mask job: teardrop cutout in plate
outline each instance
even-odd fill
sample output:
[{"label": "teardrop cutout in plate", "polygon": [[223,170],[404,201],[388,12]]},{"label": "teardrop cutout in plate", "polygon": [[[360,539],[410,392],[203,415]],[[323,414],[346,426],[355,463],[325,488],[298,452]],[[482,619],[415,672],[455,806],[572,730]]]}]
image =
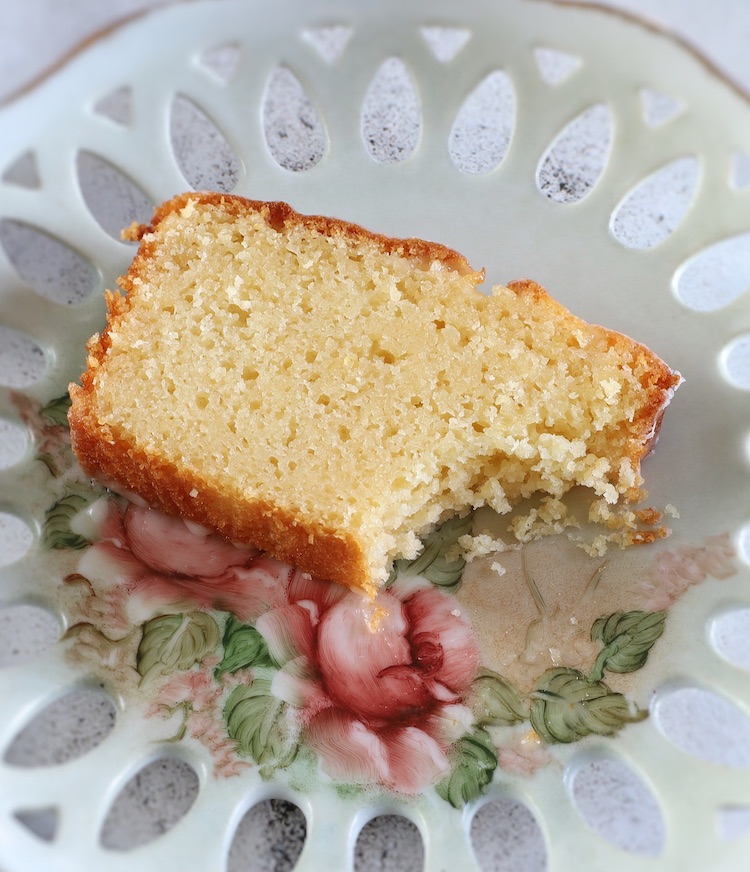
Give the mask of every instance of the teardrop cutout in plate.
[{"label": "teardrop cutout in plate", "polygon": [[196,190],[206,190],[228,193],[236,187],[241,171],[241,164],[225,136],[203,110],[191,100],[178,94],[172,104],[170,116],[170,138],[175,159],[182,174],[190,186]]},{"label": "teardrop cutout in plate", "polygon": [[116,714],[115,707],[109,696],[98,688],[84,687],[70,691],[38,712],[16,736],[4,755],[5,762],[14,766],[33,768],[57,765],[73,760],[92,750],[104,741],[114,727]]},{"label": "teardrop cutout in plate", "polygon": [[605,170],[608,161],[613,135],[612,111],[604,104],[598,104],[591,107],[567,124],[555,138],[540,161],[536,179],[539,190],[551,200],[564,204],[575,203],[586,197],[593,189]]},{"label": "teardrop cutout in plate", "polygon": [[684,687],[676,690],[657,692],[656,702],[652,708],[656,725],[668,741],[681,750],[697,758],[720,765],[742,768],[750,768],[750,719],[728,700],[711,691],[697,687]]},{"label": "teardrop cutout in plate", "polygon": [[699,176],[700,162],[695,156],[686,156],[670,162],[642,180],[622,199],[612,212],[610,223],[612,235],[625,247],[640,250],[654,248],[673,234],[687,214],[696,192]]},{"label": "teardrop cutout in plate", "polygon": [[237,827],[229,851],[226,872],[246,872],[251,868],[272,869],[276,872],[292,872],[305,844],[307,829],[305,816],[297,806],[285,800],[270,799],[255,804],[244,815]]},{"label": "teardrop cutout in plate", "polygon": [[403,60],[392,56],[384,61],[376,72],[367,90],[362,107],[362,134],[366,149],[374,160],[381,163],[394,163],[408,159],[415,151],[421,135],[421,107],[415,83]]},{"label": "teardrop cutout in plate", "polygon": [[42,378],[46,370],[46,362],[44,353],[39,345],[26,335],[18,331],[0,324],[0,384],[12,388],[22,388],[30,386]]},{"label": "teardrop cutout in plate", "polygon": [[80,254],[65,243],[42,230],[25,223],[7,219],[0,221],[0,243],[19,276],[44,298],[65,305],[74,305],[81,302],[91,294],[96,284],[96,273],[94,267]]},{"label": "teardrop cutout in plate", "polygon": [[574,805],[588,826],[609,842],[630,853],[657,857],[664,849],[666,841],[666,826],[659,804],[651,791],[637,774],[621,760],[611,759],[592,760],[576,769],[571,785],[571,792]]},{"label": "teardrop cutout in plate", "polygon": [[515,95],[512,81],[504,70],[496,70],[489,74],[474,88],[463,102],[452,128],[449,141],[450,156],[457,168],[463,172],[477,174],[490,172],[500,165],[508,152],[515,124]]},{"label": "teardrop cutout in plate", "polygon": [[152,215],[154,204],[138,185],[112,164],[100,157],[88,151],[79,151],[77,159],[77,173],[82,194],[88,208],[92,215],[105,232],[115,239],[120,240],[122,231],[134,222],[148,223]]},{"label": "teardrop cutout in plate", "polygon": [[281,167],[293,171],[309,170],[321,160],[326,146],[326,136],[324,126],[310,97],[298,77],[288,67],[280,66],[273,71],[269,77],[263,99],[263,125],[267,145],[272,156]]},{"label": "teardrop cutout in plate", "polygon": [[698,312],[712,312],[729,305],[737,300],[750,289],[750,233],[743,233],[718,242],[700,251],[685,262],[678,268],[673,279],[673,290],[678,299],[689,308]]},{"label": "teardrop cutout in plate", "polygon": [[102,846],[111,850],[127,851],[150,842],[172,829],[189,811],[198,795],[199,781],[194,769],[185,761],[174,757],[165,757],[156,760],[143,767],[124,786],[113,803],[104,822],[100,837]]}]

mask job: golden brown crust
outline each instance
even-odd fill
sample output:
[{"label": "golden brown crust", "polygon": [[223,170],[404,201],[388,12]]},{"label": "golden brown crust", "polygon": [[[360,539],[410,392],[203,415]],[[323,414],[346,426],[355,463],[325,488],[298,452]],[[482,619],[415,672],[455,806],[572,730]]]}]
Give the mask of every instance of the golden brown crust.
[{"label": "golden brown crust", "polygon": [[[142,240],[145,235],[154,231],[167,216],[182,209],[190,203],[218,207],[229,215],[240,216],[252,211],[261,214],[269,226],[281,231],[286,225],[296,225],[332,238],[343,236],[355,243],[362,242],[376,243],[385,254],[393,254],[427,262],[438,261],[462,275],[475,275],[477,284],[484,280],[484,270],[478,272],[474,270],[463,255],[441,244],[417,238],[397,238],[371,232],[362,226],[335,218],[317,215],[303,215],[284,202],[271,202],[252,200],[240,196],[210,192],[190,192],[175,197],[159,206],[155,211],[150,225],[132,225],[126,232],[126,238],[133,240]],[[151,252],[151,245],[143,242],[129,273],[138,272],[138,263],[141,256],[148,257]]]},{"label": "golden brown crust", "polygon": [[[630,427],[633,439],[627,456],[636,469],[653,448],[657,440],[664,413],[674,391],[681,381],[681,376],[670,368],[646,346],[624,335],[610,329],[588,323],[574,315],[565,307],[549,295],[545,289],[532,280],[524,279],[509,283],[508,287],[516,293],[531,298],[535,305],[545,305],[553,312],[563,316],[570,323],[578,323],[587,330],[596,333],[622,356],[633,360],[634,369],[640,368],[643,373],[641,380],[647,399],[639,409]],[[640,500],[641,489],[635,486],[625,496],[631,502]]]},{"label": "golden brown crust", "polygon": [[374,592],[360,549],[355,541],[343,534],[330,530],[263,501],[249,501],[241,494],[228,491],[225,484],[212,487],[210,481],[197,489],[193,479],[187,479],[175,465],[158,456],[149,455],[110,426],[100,424],[91,407],[91,368],[84,376],[84,386],[70,385],[71,404],[69,416],[73,449],[84,471],[98,478],[124,484],[155,508],[213,528],[231,540],[251,544],[271,553],[279,559],[301,567],[319,577],[333,580],[356,589]]}]

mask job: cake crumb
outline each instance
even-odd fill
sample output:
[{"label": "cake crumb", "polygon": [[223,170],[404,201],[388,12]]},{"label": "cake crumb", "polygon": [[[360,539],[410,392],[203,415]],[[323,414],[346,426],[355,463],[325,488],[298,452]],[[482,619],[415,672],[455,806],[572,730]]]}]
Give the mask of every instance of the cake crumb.
[{"label": "cake crumb", "polygon": [[509,525],[508,529],[520,543],[526,543],[550,535],[559,534],[572,527],[580,527],[579,521],[569,513],[568,507],[560,499],[553,497],[544,497],[538,507],[532,509],[525,515],[516,515]]},{"label": "cake crumb", "polygon": [[369,608],[365,610],[365,620],[370,633],[375,633],[379,631],[384,620],[388,615],[388,610],[382,606],[377,606],[371,609]]},{"label": "cake crumb", "polygon": [[579,546],[591,557],[602,557],[606,555],[608,547],[610,543],[610,537],[604,534],[598,534],[590,544],[580,540],[578,540]]},{"label": "cake crumb", "polygon": [[457,546],[450,550],[446,556],[450,561],[462,557],[466,562],[470,562],[479,557],[506,551],[520,547],[516,545],[510,545],[502,539],[493,537],[487,534],[468,534],[458,538]]},{"label": "cake crumb", "polygon": [[645,524],[653,526],[659,524],[663,517],[663,514],[655,508],[652,507],[636,511],[635,514],[638,520]]}]

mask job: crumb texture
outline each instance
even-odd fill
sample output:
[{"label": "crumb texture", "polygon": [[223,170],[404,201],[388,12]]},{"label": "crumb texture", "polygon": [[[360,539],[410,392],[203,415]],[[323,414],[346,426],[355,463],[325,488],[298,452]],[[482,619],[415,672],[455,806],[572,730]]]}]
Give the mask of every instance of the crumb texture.
[{"label": "crumb texture", "polygon": [[74,446],[84,467],[92,474],[115,480],[157,506],[221,530],[230,538],[255,544],[322,576],[370,590],[383,580],[394,557],[415,557],[419,538],[448,515],[486,504],[504,514],[519,500],[541,490],[557,499],[574,485],[585,485],[609,503],[634,495],[641,483],[640,460],[648,452],[678,377],[646,348],[625,337],[575,318],[532,281],[494,288],[490,297],[475,290],[483,277],[450,249],[417,240],[393,240],[332,219],[302,217],[286,206],[208,194],[188,194],[159,207],[150,228],[142,228],[139,252],[121,284],[126,296],[109,295],[109,320],[102,337],[93,337],[82,387],[73,386],[71,420]]}]

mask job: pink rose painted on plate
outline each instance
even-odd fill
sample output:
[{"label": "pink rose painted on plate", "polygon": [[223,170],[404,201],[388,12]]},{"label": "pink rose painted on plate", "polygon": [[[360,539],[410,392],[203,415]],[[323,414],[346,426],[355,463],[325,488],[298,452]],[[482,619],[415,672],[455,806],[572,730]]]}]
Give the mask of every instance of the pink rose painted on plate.
[{"label": "pink rose painted on plate", "polygon": [[640,609],[601,615],[590,629],[580,628],[591,662],[585,669],[542,665],[525,691],[483,665],[473,629],[456,596],[465,562],[453,556],[455,542],[468,531],[465,518],[449,522],[428,539],[423,554],[412,563],[399,562],[390,584],[373,603],[341,586],[314,578],[249,547],[237,546],[200,527],[103,493],[87,510],[88,530],[97,529],[95,543],[84,535],[86,525],[71,520],[80,509],[64,496],[48,511],[51,547],[84,548],[75,573],[66,577],[72,600],[69,637],[76,637],[75,653],[142,697],[146,716],[165,718],[174,740],[199,742],[212,754],[214,774],[224,778],[256,769],[265,779],[304,756],[337,784],[369,786],[412,795],[431,788],[457,808],[485,793],[498,770],[510,777],[528,777],[553,759],[547,748],[593,735],[611,735],[647,715],[604,682],[607,674],[639,670],[662,633],[668,607],[691,586],[710,576],[721,578],[733,574],[733,552],[726,537],[714,537],[701,546],[662,552],[640,584]]},{"label": "pink rose painted on plate", "polygon": [[161,606],[170,605],[231,611],[241,619],[252,619],[283,598],[283,584],[293,571],[291,567],[262,555],[254,548],[236,546],[217,535],[177,518],[166,516],[155,510],[131,504],[124,510],[112,499],[102,509],[99,524],[101,540],[88,550],[79,567],[80,572],[88,578],[98,580],[100,585],[122,585],[132,597]]},{"label": "pink rose painted on plate", "polygon": [[[599,615],[589,628],[548,611],[536,585],[524,578],[541,616],[526,629],[526,645],[539,643],[557,657],[550,669],[541,660],[522,688],[482,664],[475,633],[456,596],[465,563],[455,552],[460,538],[472,531],[472,515],[450,520],[428,537],[416,561],[397,561],[389,585],[373,603],[342,587],[313,577],[248,547],[238,546],[193,524],[114,496],[82,474],[71,453],[67,428],[68,396],[57,397],[45,406],[18,393],[11,398],[33,435],[37,457],[48,471],[49,500],[40,544],[63,559],[61,599],[66,616],[69,659],[108,681],[116,691],[139,698],[146,716],[164,719],[172,740],[199,742],[211,755],[215,775],[223,778],[257,771],[265,779],[303,757],[340,785],[363,785],[412,795],[431,788],[457,809],[483,795],[500,770],[508,777],[528,777],[554,760],[552,746],[595,736],[610,736],[648,715],[605,682],[642,668],[663,631],[670,607],[696,584],[735,575],[735,549],[726,533],[659,551],[637,580],[626,610]],[[604,565],[596,568],[582,596],[594,592]],[[576,669],[568,664],[568,635],[575,649]],[[536,640],[531,629],[546,631]]]},{"label": "pink rose painted on plate", "polygon": [[448,748],[471,727],[472,713],[461,701],[477,672],[480,656],[470,627],[451,596],[434,589],[427,581],[396,584],[370,604],[356,595],[310,579],[301,584],[293,582],[289,589],[290,605],[267,612],[256,623],[280,669],[273,681],[273,693],[299,709],[305,740],[320,757],[325,771],[336,780],[352,783],[378,783],[403,792],[418,792],[449,772]]},{"label": "pink rose painted on plate", "polygon": [[108,497],[89,509],[101,538],[85,550],[70,586],[89,592],[78,603],[79,622],[72,627],[81,645],[122,676],[134,676],[146,701],[146,716],[166,718],[176,740],[198,741],[212,753],[215,775],[226,778],[256,767],[265,779],[306,755],[335,783],[371,786],[412,795],[431,788],[457,808],[483,794],[499,769],[509,777],[528,777],[553,759],[547,747],[593,735],[610,735],[647,715],[604,682],[605,674],[639,670],[663,631],[666,613],[659,610],[709,574],[721,578],[731,573],[732,552],[724,537],[659,557],[643,586],[649,600],[646,611],[618,612],[598,618],[588,635],[592,661],[587,671],[560,666],[543,670],[527,692],[481,664],[475,633],[452,592],[459,585],[464,561],[446,556],[467,525],[462,521],[438,530],[414,564],[399,564],[390,585],[372,602],[341,586],[318,579],[246,547],[238,547],[201,528],[150,509]]},{"label": "pink rose painted on plate", "polygon": [[[240,622],[254,621],[276,670],[270,687],[274,696],[291,706],[304,743],[318,754],[324,771],[337,780],[359,784],[380,784],[402,792],[419,792],[449,772],[448,750],[472,725],[472,712],[461,702],[479,667],[479,653],[468,620],[457,607],[455,599],[420,578],[397,582],[372,603],[336,584],[321,581],[249,548],[239,547],[184,521],[130,503],[125,508],[112,499],[98,509],[102,540],[90,547],[79,563],[79,572],[99,587],[111,610],[113,595],[131,612],[153,614],[155,609],[212,609],[230,612]],[[201,688],[207,683],[191,668],[180,684],[172,677],[148,712],[154,714],[174,711],[173,686]],[[204,707],[195,700],[186,723],[190,732],[197,715]],[[93,611],[90,601],[82,609],[87,616]],[[257,666],[257,660],[250,656],[245,667]],[[223,688],[216,684],[217,699]]]},{"label": "pink rose painted on plate", "polygon": [[674,550],[665,550],[660,553],[650,573],[644,580],[642,588],[647,608],[655,610],[667,609],[680,599],[689,588],[704,581],[709,577],[725,579],[735,574],[736,568],[734,563],[735,551],[728,534],[709,536],[701,546],[683,545]]}]

